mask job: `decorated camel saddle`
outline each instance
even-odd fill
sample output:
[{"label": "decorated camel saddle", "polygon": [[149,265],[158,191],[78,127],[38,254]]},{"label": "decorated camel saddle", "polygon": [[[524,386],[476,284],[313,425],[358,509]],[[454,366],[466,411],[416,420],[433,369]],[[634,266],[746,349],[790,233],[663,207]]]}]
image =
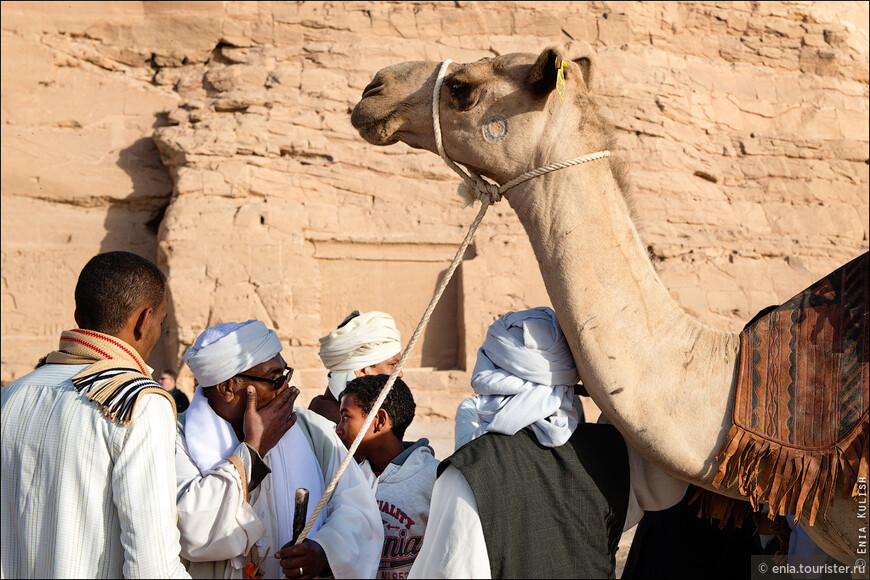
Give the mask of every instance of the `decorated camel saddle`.
[{"label": "decorated camel saddle", "polygon": [[741,331],[738,380],[733,409],[733,425],[717,458],[720,462],[718,474],[713,483],[716,487],[736,484],[756,509],[761,502],[769,506],[771,516],[793,514],[796,521],[807,508],[811,527],[831,502],[838,476],[843,478],[842,490],[855,496],[858,477],[868,477],[868,352],[870,348],[868,317],[868,276],[870,261],[866,252],[782,304],[763,311]]}]

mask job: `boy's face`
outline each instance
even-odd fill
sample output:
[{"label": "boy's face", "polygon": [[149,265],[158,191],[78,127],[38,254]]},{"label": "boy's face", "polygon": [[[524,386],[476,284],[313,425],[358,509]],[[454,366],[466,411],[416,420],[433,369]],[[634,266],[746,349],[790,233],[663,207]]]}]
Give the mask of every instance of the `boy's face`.
[{"label": "boy's face", "polygon": [[[336,433],[343,443],[349,449],[362,427],[367,415],[363,414],[361,409],[354,394],[348,394],[342,398],[340,405],[340,420],[336,427]],[[358,461],[366,458],[365,449],[366,443],[374,437],[374,424],[372,424],[358,447],[355,457]]]}]

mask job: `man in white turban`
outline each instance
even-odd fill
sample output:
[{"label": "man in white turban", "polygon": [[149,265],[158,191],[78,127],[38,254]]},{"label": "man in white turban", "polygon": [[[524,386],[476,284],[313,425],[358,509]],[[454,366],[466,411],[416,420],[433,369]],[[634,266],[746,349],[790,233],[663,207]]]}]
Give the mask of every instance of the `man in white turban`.
[{"label": "man in white turban", "polygon": [[324,394],[313,398],[308,408],[337,424],[339,420],[339,398],[347,383],[355,378],[366,375],[391,374],[399,360],[401,352],[401,338],[393,317],[383,312],[374,311],[363,313],[355,309],[336,329],[320,339],[319,355],[328,371],[328,386]]},{"label": "man in white turban", "polygon": [[307,488],[311,498],[304,518],[306,522],[347,453],[332,424],[313,413],[292,407],[299,391],[288,384],[293,372],[279,353],[283,348],[276,334],[257,319],[241,323],[223,323],[205,330],[183,357],[200,385],[187,412],[179,416],[176,450],[178,528],[181,533],[181,553],[193,578],[230,578],[257,577],[257,567],[268,578],[310,578],[332,574],[337,578],[372,578],[377,568],[384,532],[373,493],[357,464],[351,461],[303,543],[292,547],[296,489]]},{"label": "man in white turban", "polygon": [[687,485],[652,466],[627,444],[612,425],[580,423],[573,403],[574,387],[579,381],[572,355],[551,308],[537,308],[507,314],[490,326],[473,372],[472,385],[478,396],[474,402],[476,431],[461,437],[470,440],[440,464],[430,507],[430,518],[421,550],[409,574],[408,578],[531,578],[614,577],[615,551],[623,530],[634,526],[646,510],[666,509],[683,498]]}]

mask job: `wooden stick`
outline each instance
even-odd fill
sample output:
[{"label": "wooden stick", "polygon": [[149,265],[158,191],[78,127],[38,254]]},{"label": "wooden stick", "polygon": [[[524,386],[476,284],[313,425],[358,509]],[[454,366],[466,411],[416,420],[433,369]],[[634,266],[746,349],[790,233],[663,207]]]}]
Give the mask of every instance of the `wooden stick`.
[{"label": "wooden stick", "polygon": [[291,544],[295,544],[306,523],[306,519],[309,496],[309,491],[303,487],[296,490],[295,499],[295,507],[293,523],[293,534]]}]

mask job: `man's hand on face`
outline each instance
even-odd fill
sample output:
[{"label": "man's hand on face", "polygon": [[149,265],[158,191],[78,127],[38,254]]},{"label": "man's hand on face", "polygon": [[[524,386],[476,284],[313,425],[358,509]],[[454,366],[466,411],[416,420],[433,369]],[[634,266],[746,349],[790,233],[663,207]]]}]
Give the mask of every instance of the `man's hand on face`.
[{"label": "man's hand on face", "polygon": [[321,575],[328,565],[328,561],[322,547],[315,541],[305,539],[299,546],[291,543],[286,544],[282,549],[275,554],[275,558],[280,558],[280,562],[285,578],[314,578]]},{"label": "man's hand on face", "polygon": [[300,393],[299,389],[286,383],[278,390],[273,400],[261,408],[257,408],[257,393],[255,387],[248,385],[247,390],[247,402],[244,416],[243,429],[246,443],[254,449],[262,457],[272,448],[276,445],[286,432],[295,424],[297,416],[293,409],[295,400]]}]

